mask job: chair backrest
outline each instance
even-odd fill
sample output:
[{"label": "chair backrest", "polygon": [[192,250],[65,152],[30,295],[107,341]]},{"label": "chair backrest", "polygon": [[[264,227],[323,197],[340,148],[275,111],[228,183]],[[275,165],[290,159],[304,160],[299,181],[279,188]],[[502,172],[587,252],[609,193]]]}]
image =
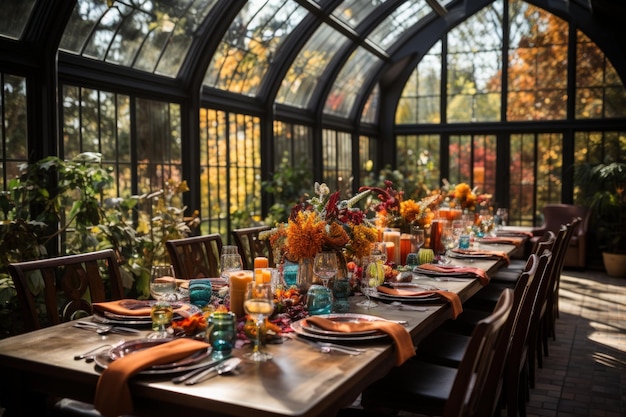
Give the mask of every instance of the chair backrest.
[{"label": "chair backrest", "polygon": [[546,230],[550,230],[557,233],[562,224],[566,224],[571,221],[571,219],[579,217],[581,218],[586,218],[588,214],[586,208],[580,206],[565,204],[548,204],[543,207],[542,211],[544,218],[543,226]]},{"label": "chair backrest", "polygon": [[490,375],[490,369],[495,366],[501,369],[504,363],[496,363],[496,360],[506,360],[505,355],[495,354],[508,345],[508,335],[504,333],[505,326],[513,308],[514,295],[512,289],[506,289],[502,293],[492,314],[478,322],[473,331],[467,348],[459,365],[457,372],[449,397],[446,402],[443,413],[443,417],[453,417],[469,415],[477,415],[478,409],[482,407],[481,400],[495,401],[493,393],[485,393],[483,389]]},{"label": "chair backrest", "polygon": [[25,324],[25,330],[30,331],[93,314],[92,303],[121,299],[125,296],[117,256],[112,249],[83,254],[70,255],[47,259],[13,263],[9,264],[9,270],[15,285]]},{"label": "chair backrest", "polygon": [[220,256],[222,248],[222,240],[220,234],[210,234],[166,241],[166,246],[169,253],[176,277],[182,279],[187,279],[205,277],[220,277]]},{"label": "chair backrest", "polygon": [[259,226],[241,229],[236,229],[231,232],[243,261],[243,268],[246,270],[251,270],[254,266],[254,258],[261,256],[268,258],[270,266],[274,266],[272,249],[269,239],[259,239],[259,233],[271,230],[271,227],[267,226]]}]

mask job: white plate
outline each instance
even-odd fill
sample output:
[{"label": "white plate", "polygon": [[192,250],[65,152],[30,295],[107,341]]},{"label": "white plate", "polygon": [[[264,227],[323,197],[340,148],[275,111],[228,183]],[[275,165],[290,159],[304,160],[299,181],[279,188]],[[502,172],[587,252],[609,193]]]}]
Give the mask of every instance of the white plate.
[{"label": "white plate", "polygon": [[[304,328],[306,319],[302,319],[290,324],[295,333],[311,338],[315,338],[323,340],[350,341],[362,341],[379,339],[387,337],[387,334],[374,330],[372,334],[362,334],[362,332],[353,333],[349,334],[342,332],[324,331],[328,333],[320,334],[312,333]],[[331,314],[317,316],[337,321],[350,322],[376,321],[380,320],[380,317],[360,314],[344,313],[346,314]]]}]

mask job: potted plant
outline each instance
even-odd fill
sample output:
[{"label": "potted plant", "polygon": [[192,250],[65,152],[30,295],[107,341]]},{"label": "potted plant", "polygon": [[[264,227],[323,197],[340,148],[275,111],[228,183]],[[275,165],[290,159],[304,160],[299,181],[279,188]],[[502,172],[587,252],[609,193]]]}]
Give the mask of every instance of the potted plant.
[{"label": "potted plant", "polygon": [[582,195],[585,203],[591,211],[591,229],[595,234],[596,247],[601,251],[605,268],[610,276],[626,277],[626,196],[625,192],[626,182],[626,163],[620,162],[612,162],[599,164],[580,166],[577,173]]}]

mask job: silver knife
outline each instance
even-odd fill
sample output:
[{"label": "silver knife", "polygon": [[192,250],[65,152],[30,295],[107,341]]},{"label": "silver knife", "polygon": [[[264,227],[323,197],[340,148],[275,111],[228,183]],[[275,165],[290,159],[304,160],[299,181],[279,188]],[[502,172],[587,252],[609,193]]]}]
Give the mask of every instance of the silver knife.
[{"label": "silver knife", "polygon": [[182,383],[204,371],[204,370],[211,369],[216,367],[227,359],[227,358],[216,359],[211,361],[207,364],[201,367],[194,369],[179,376],[172,378],[172,382],[176,384]]},{"label": "silver knife", "polygon": [[241,362],[241,359],[237,358],[229,358],[223,362],[213,367],[206,369],[185,382],[186,385],[193,385],[204,381],[214,376],[219,375],[233,371]]}]

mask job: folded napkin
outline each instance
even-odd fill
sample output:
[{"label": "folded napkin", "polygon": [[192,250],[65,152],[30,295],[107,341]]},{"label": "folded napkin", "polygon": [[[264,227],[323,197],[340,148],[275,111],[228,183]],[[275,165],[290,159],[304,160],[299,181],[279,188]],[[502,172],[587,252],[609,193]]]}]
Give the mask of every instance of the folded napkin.
[{"label": "folded napkin", "polygon": [[389,295],[402,296],[404,297],[419,296],[434,294],[440,296],[440,297],[449,301],[451,305],[453,313],[453,319],[456,319],[463,311],[462,303],[459,296],[455,292],[442,290],[414,291],[405,289],[391,288],[383,286],[380,286],[376,288],[378,291]]},{"label": "folded napkin", "polygon": [[[152,305],[155,301],[147,300],[124,299],[107,302],[92,303],[94,311],[102,313],[108,312],[120,315],[137,317],[144,316],[150,316]],[[174,312],[187,317],[186,311],[190,309],[189,305],[185,303],[181,303],[179,306],[177,303]]]},{"label": "folded napkin", "polygon": [[338,322],[317,316],[311,316],[305,319],[307,322],[325,330],[339,332],[344,332],[348,333],[358,331],[379,330],[389,335],[394,340],[396,347],[396,366],[399,366],[411,357],[415,355],[415,349],[410,335],[406,329],[401,325],[394,322],[381,320],[377,321],[345,322]]},{"label": "folded napkin", "polygon": [[508,244],[516,246],[519,246],[522,242],[522,240],[518,237],[508,237],[505,236],[501,237],[486,237],[479,240],[482,243],[497,243]]},{"label": "folded napkin", "polygon": [[132,413],[133,407],[131,395],[127,380],[136,373],[155,365],[171,363],[183,359],[196,352],[211,347],[206,343],[191,339],[181,338],[130,354],[114,361],[105,369],[98,380],[94,405],[99,412],[106,417],[114,417]]},{"label": "folded napkin", "polygon": [[420,265],[417,269],[419,272],[419,269],[442,274],[443,275],[449,274],[459,275],[464,274],[474,276],[480,279],[481,284],[484,286],[488,284],[490,280],[485,270],[479,268],[471,267],[451,266],[441,265],[437,265],[428,263]]},{"label": "folded napkin", "polygon": [[456,249],[452,249],[452,252],[457,253],[463,255],[483,255],[491,257],[498,258],[502,259],[508,266],[510,262],[510,259],[507,253],[502,251],[482,250],[471,250],[455,248]]}]

